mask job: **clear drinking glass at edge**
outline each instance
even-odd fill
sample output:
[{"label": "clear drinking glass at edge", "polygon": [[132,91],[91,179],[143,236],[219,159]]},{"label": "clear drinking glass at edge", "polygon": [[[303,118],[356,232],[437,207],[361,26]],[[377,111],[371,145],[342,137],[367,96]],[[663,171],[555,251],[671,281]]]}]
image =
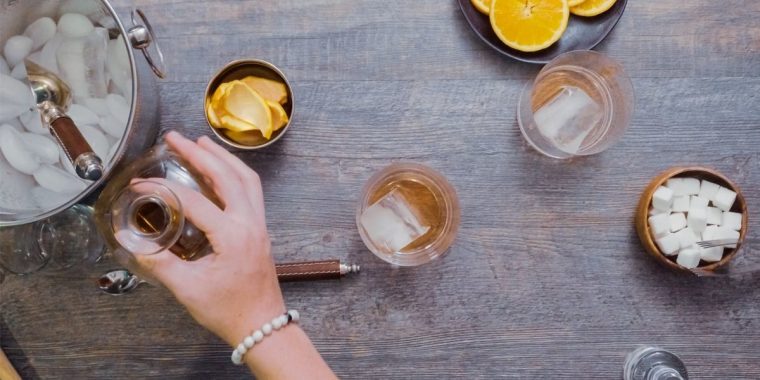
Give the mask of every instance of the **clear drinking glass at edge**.
[{"label": "clear drinking glass at edge", "polygon": [[623,380],[688,380],[688,374],[684,363],[678,356],[662,348],[650,346],[642,346],[627,355],[623,370]]},{"label": "clear drinking glass at edge", "polygon": [[542,69],[535,80],[526,85],[521,95],[518,108],[518,123],[525,138],[536,150],[550,157],[563,159],[600,153],[619,141],[630,124],[634,108],[634,92],[632,83],[620,64],[604,55],[593,51],[573,51],[558,56]]},{"label": "clear drinking glass at edge", "polygon": [[81,263],[94,262],[100,259],[105,249],[105,243],[98,233],[92,217],[92,207],[79,204],[38,222],[0,228],[0,282],[2,282],[4,272],[19,275],[31,274],[47,266],[56,269],[65,269]]}]

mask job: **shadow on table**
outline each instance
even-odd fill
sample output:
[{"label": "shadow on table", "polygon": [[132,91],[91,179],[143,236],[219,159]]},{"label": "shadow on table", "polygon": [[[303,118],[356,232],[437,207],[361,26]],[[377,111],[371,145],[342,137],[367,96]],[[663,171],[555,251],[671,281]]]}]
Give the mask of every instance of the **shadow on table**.
[{"label": "shadow on table", "polygon": [[39,377],[28,359],[7,327],[4,319],[0,316],[0,347],[21,377],[26,380],[40,379]]}]

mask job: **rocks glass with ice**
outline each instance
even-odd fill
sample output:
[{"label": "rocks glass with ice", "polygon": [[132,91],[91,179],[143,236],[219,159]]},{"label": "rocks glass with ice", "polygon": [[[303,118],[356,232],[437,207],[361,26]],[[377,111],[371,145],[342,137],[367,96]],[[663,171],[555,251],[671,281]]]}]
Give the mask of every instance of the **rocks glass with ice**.
[{"label": "rocks glass with ice", "polygon": [[525,138],[536,150],[550,157],[562,159],[599,153],[607,149],[620,139],[629,125],[634,109],[634,93],[632,83],[620,64],[602,54],[591,51],[573,51],[558,56],[543,68],[534,81],[526,85],[521,96],[518,108],[518,123]]},{"label": "rocks glass with ice", "polygon": [[363,191],[357,210],[357,225],[361,237],[366,245],[375,255],[392,264],[400,266],[414,266],[426,263],[444,254],[454,241],[460,221],[460,210],[456,193],[453,187],[441,174],[426,166],[409,163],[398,163],[389,166],[374,175],[368,182]]}]

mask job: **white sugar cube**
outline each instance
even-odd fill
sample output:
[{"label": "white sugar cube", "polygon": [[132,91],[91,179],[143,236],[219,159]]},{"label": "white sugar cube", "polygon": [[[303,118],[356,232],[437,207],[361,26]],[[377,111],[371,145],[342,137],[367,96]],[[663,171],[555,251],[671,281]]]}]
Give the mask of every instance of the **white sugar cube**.
[{"label": "white sugar cube", "polygon": [[738,231],[741,230],[742,222],[742,214],[728,211],[722,213],[722,220],[720,224],[723,227]]},{"label": "white sugar cube", "polygon": [[651,231],[653,235],[657,238],[661,237],[669,233],[670,229],[670,223],[669,216],[666,212],[649,217],[648,219]]},{"label": "white sugar cube", "polygon": [[699,264],[701,258],[700,251],[695,248],[691,248],[680,251],[676,261],[678,264],[688,269],[696,268]]},{"label": "white sugar cube", "polygon": [[679,248],[684,249],[688,248],[694,245],[698,241],[697,237],[692,229],[687,227],[681,230],[675,234],[679,241]]},{"label": "white sugar cube", "polygon": [[714,240],[715,238],[716,233],[718,232],[720,227],[714,225],[710,225],[706,227],[706,229],[702,232],[701,237],[702,235],[702,241]]},{"label": "white sugar cube", "polygon": [[723,215],[723,211],[715,207],[708,207],[707,212],[707,224],[710,225],[720,225],[722,222]]},{"label": "white sugar cube", "polygon": [[696,209],[690,209],[688,213],[687,222],[688,226],[696,232],[701,233],[706,229],[707,225],[707,217],[706,208],[698,208]]},{"label": "white sugar cube", "polygon": [[711,201],[714,201],[715,196],[719,190],[720,186],[714,183],[704,180],[701,183],[699,194],[700,197],[705,198]]},{"label": "white sugar cube", "polygon": [[671,178],[666,181],[666,185],[665,186],[670,189],[674,192],[674,195],[678,196],[687,195],[685,191],[684,183],[682,178]]},{"label": "white sugar cube", "polygon": [[[713,240],[721,240],[725,239],[738,240],[740,236],[740,233],[729,228],[724,227],[712,226],[708,226],[708,228],[703,232],[702,237],[702,241]],[[727,245],[726,248],[735,248],[735,245]]]},{"label": "white sugar cube", "polygon": [[685,196],[675,196],[673,201],[672,210],[672,211],[677,212],[686,212],[689,210],[690,204],[690,200],[689,196],[683,195]]},{"label": "white sugar cube", "polygon": [[683,178],[681,184],[683,188],[683,192],[687,195],[697,195],[700,191],[700,181],[695,178]]},{"label": "white sugar cube", "polygon": [[669,211],[672,204],[674,196],[674,192],[671,188],[660,186],[653,194],[652,202],[652,206],[657,209],[663,211]]},{"label": "white sugar cube", "polygon": [[648,214],[650,216],[652,216],[665,213],[665,214],[669,214],[669,211],[667,211],[659,210],[653,207],[650,207]]},{"label": "white sugar cube", "polygon": [[678,237],[674,234],[668,234],[664,236],[656,239],[656,243],[659,248],[663,254],[670,256],[674,255],[678,252],[680,247],[680,243]]},{"label": "white sugar cube", "polygon": [[707,262],[716,262],[721,260],[723,256],[724,251],[724,247],[714,247],[710,248],[703,248],[699,250],[701,259]]},{"label": "white sugar cube", "polygon": [[686,227],[687,225],[687,221],[686,216],[682,213],[673,213],[669,215],[670,229],[671,232],[676,232]]},{"label": "white sugar cube", "polygon": [[692,209],[706,209],[707,208],[709,203],[709,199],[694,195],[693,194],[690,198],[690,204],[689,208]]},{"label": "white sugar cube", "polygon": [[724,211],[730,211],[733,205],[737,195],[736,193],[726,188],[721,187],[716,194],[712,204]]}]

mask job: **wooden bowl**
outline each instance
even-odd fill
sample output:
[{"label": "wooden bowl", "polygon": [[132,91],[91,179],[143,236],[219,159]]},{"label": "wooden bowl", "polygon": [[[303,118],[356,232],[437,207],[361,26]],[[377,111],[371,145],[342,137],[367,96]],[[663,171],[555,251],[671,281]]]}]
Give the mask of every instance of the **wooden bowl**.
[{"label": "wooden bowl", "polygon": [[676,167],[667,170],[658,175],[646,188],[641,197],[635,213],[635,224],[638,235],[647,252],[663,265],[675,271],[694,274],[694,270],[688,269],[678,264],[675,260],[677,256],[670,257],[663,254],[657,246],[650,231],[648,219],[650,206],[653,195],[657,188],[665,184],[668,179],[680,177],[691,177],[712,182],[736,192],[737,196],[731,211],[743,214],[739,241],[735,249],[726,249],[722,258],[719,262],[710,263],[702,261],[696,269],[709,272],[713,271],[724,266],[734,258],[746,236],[748,224],[748,215],[746,202],[740,190],[735,183],[713,169],[702,167]]}]

